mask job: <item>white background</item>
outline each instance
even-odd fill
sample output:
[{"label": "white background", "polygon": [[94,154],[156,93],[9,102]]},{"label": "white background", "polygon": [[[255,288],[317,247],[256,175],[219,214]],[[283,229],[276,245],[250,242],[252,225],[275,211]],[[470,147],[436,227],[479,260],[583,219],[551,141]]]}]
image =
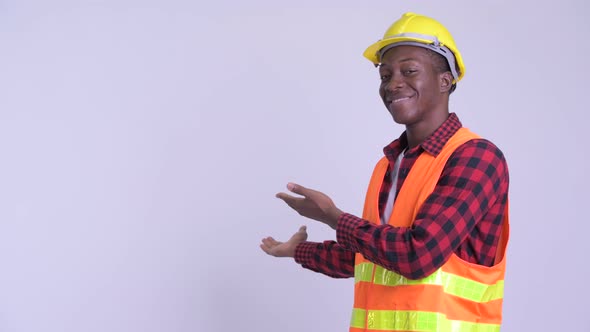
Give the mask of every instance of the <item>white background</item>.
[{"label": "white background", "polygon": [[291,180],[328,193],[342,210],[360,215],[369,175],[385,144],[398,137],[404,127],[394,124],[378,97],[378,77],[375,69],[361,53],[407,10],[435,17],[450,29],[465,59],[466,75],[451,98],[451,108],[468,127],[497,144],[506,155],[511,174],[511,238],[505,296],[503,332],[542,331],[590,331],[589,287],[587,281],[589,244],[587,135],[590,11],[585,1],[370,1],[300,1],[286,4],[260,0],[245,2],[145,1],[0,1],[0,332],[183,331],[347,331],[352,303],[353,279],[336,280],[302,269],[291,260],[268,257],[257,247],[262,236],[288,237],[302,224],[307,224],[311,240],[335,239],[335,234],[325,226],[301,218],[273,196]]}]

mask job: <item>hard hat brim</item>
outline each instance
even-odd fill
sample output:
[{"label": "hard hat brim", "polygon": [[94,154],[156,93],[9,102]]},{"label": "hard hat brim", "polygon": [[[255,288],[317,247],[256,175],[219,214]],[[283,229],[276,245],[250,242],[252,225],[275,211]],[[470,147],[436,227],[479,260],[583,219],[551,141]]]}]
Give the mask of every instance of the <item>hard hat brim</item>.
[{"label": "hard hat brim", "polygon": [[408,37],[395,37],[397,38],[384,39],[377,42],[371,45],[367,48],[363,54],[366,58],[375,64],[379,64],[380,62],[379,55],[379,51],[385,47],[392,44],[401,42],[410,41],[418,42],[428,44],[432,41],[425,39],[416,38]]},{"label": "hard hat brim", "polygon": [[[376,65],[380,63],[381,59],[379,58],[379,54],[380,50],[389,45],[402,42],[416,42],[426,44],[432,44],[432,40],[425,39],[414,37],[401,36],[397,37],[379,40],[371,45],[364,51],[363,56]],[[459,67],[459,78],[455,81],[460,81],[464,75],[464,65],[461,56],[457,53],[453,53],[458,67]]]}]

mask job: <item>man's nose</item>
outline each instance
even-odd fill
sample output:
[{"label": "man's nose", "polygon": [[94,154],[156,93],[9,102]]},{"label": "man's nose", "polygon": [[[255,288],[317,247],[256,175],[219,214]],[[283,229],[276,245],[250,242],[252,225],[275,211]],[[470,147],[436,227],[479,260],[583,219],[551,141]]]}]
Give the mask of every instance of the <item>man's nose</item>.
[{"label": "man's nose", "polygon": [[392,75],[389,82],[387,84],[385,88],[388,91],[394,91],[398,90],[403,87],[404,83],[404,81],[402,75],[398,74],[396,75]]}]

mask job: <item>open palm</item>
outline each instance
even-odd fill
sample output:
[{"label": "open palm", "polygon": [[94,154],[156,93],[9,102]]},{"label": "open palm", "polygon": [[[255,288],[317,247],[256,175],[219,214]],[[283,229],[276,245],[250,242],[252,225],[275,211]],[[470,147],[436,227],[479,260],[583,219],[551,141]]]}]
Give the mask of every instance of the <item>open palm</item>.
[{"label": "open palm", "polygon": [[272,237],[267,237],[263,239],[260,245],[261,249],[269,255],[277,257],[294,257],[295,251],[296,246],[300,243],[307,240],[308,236],[306,230],[306,226],[301,226],[297,232],[286,242],[281,242],[276,240]]}]

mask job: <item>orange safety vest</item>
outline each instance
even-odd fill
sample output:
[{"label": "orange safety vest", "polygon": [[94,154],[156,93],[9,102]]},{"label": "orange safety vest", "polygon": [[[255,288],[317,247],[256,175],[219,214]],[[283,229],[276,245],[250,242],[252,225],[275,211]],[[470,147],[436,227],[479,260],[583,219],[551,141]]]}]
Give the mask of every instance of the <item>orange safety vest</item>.
[{"label": "orange safety vest", "polygon": [[[508,203],[504,215],[502,232],[494,266],[488,267],[466,262],[453,253],[449,260],[434,273],[422,279],[412,280],[367,260],[358,252],[355,258],[355,288],[354,305],[349,332],[379,331],[496,332],[500,330],[506,260],[505,253],[509,235]],[[422,153],[411,169],[398,195],[389,222],[391,226],[410,228],[421,206],[434,189],[449,157],[462,144],[479,136],[462,127],[445,145],[439,155],[435,157],[427,153]],[[377,224],[380,223],[378,204],[379,191],[389,162],[384,156],[376,166],[369,185],[364,207],[363,218]]]}]

